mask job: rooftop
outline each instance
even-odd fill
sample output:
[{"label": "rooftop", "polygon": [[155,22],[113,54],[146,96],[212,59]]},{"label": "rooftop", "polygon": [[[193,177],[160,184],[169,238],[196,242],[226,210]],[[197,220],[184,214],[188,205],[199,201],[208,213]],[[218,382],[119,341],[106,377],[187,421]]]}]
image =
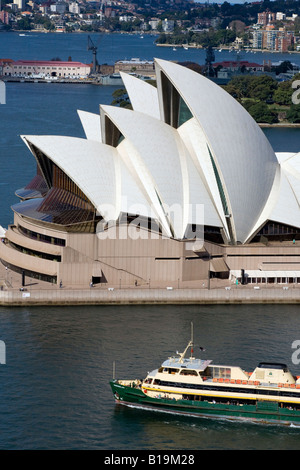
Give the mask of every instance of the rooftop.
[{"label": "rooftop", "polygon": [[170,357],[169,359],[163,362],[162,366],[167,367],[183,368],[204,371],[209,364],[211,363],[211,360],[204,360],[193,358],[185,358],[182,360],[178,357]]},{"label": "rooftop", "polygon": [[67,66],[88,67],[90,66],[81,62],[71,61],[55,61],[49,60],[51,61],[30,60],[16,60],[18,61],[13,61],[13,65],[17,65],[32,66],[36,65],[37,66],[58,66],[65,67]]}]

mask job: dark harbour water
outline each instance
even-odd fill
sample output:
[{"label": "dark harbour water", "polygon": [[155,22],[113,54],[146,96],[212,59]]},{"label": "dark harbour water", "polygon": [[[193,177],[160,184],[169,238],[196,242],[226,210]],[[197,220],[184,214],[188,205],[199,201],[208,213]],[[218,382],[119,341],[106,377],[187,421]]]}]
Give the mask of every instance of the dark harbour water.
[{"label": "dark harbour water", "polygon": [[[71,449],[124,450],[213,450],[300,449],[300,429],[194,418],[122,407],[115,405],[108,383],[112,376],[113,361],[116,361],[116,376],[120,378],[140,378],[178,350],[184,349],[190,337],[190,321],[194,323],[195,342],[206,348],[206,357],[222,364],[235,364],[250,370],[263,360],[286,362],[295,374],[300,375],[300,367],[292,363],[292,342],[300,339],[300,318],[298,306],[234,306],[137,306],[0,308],[0,340],[6,344],[6,365],[0,365],[0,449]],[[35,173],[35,163],[19,136],[23,134],[43,134],[84,136],[76,109],[98,112],[100,103],[111,104],[114,87],[98,87],[90,85],[18,84],[8,83],[7,88],[7,104],[0,107],[0,225],[6,226],[14,220],[10,206],[17,201],[14,191],[28,182]],[[64,61],[70,54],[74,60],[89,61],[89,56],[86,50],[87,35],[29,34],[28,38],[15,34],[0,33],[0,57],[47,59],[60,56]],[[117,35],[101,38],[98,61],[110,63],[118,59],[134,57],[151,59],[156,56],[168,59],[174,58],[172,49],[154,47],[154,37],[145,38]],[[276,151],[298,152],[300,148],[299,129],[265,129],[265,133]],[[190,60],[204,61],[203,51],[185,51],[181,50],[179,60],[183,60],[187,52]],[[266,54],[256,54],[255,60],[266,58]],[[299,62],[300,56],[295,54],[292,58]],[[230,53],[220,53],[223,60]]]},{"label": "dark harbour water", "polygon": [[190,337],[190,321],[194,324],[195,343],[206,347],[205,357],[223,364],[238,364],[247,370],[254,368],[260,360],[285,361],[296,374],[300,369],[292,363],[292,342],[299,337],[300,325],[299,306],[220,306],[104,307],[40,308],[0,309],[1,338],[6,344],[6,365],[0,365],[0,449],[55,449],[152,450],[271,449],[299,449],[300,429],[273,425],[260,425],[186,417],[156,412],[151,412],[115,405],[108,383],[112,377],[113,361],[116,361],[116,376],[120,378],[141,378],[170,355],[184,349]]}]

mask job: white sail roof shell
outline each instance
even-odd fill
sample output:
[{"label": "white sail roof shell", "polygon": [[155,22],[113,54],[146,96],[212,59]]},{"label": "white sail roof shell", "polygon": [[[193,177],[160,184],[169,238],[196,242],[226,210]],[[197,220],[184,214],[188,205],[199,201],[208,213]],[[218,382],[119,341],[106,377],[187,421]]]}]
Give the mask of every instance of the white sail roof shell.
[{"label": "white sail roof shell", "polygon": [[174,63],[160,59],[156,59],[156,67],[160,105],[163,110],[163,98],[160,73],[163,72],[173,84],[188,106],[201,127],[225,185],[224,189],[228,197],[227,202],[231,209],[231,213],[237,241],[244,242],[259,216],[267,200],[274,181],[277,163],[276,156],[267,139],[257,124],[243,107],[233,98],[220,87],[198,73]]},{"label": "white sail roof shell", "polygon": [[98,142],[72,137],[50,136],[28,136],[21,136],[25,142],[34,145],[47,156],[72,179],[75,183],[88,198],[106,221],[117,220],[121,212],[131,213],[133,204],[140,200],[140,206],[144,210],[139,214],[147,217],[150,212],[150,207],[140,190],[136,185],[129,172],[122,162],[120,156],[115,148]]},{"label": "white sail roof shell", "polygon": [[292,155],[285,155],[284,160],[280,154],[278,157],[282,161],[281,166],[281,186],[277,204],[270,216],[270,220],[275,220],[292,226],[299,227],[300,225],[300,153]]},{"label": "white sail roof shell", "polygon": [[[121,73],[134,110],[104,105],[100,105],[100,115],[79,110],[78,113],[87,139],[56,136],[23,136],[24,143],[36,146],[68,175],[87,196],[105,220],[117,220],[121,213],[135,214],[156,219],[167,236],[183,239],[188,225],[195,224],[219,227],[227,240],[247,243],[269,219],[284,224],[300,227],[300,153],[275,153],[259,127],[241,105],[222,89],[206,78],[184,67],[156,58],[157,88],[135,77]],[[187,105],[193,116],[176,129],[164,122],[164,109],[161,73],[165,74]],[[106,116],[125,138],[115,147],[106,144]],[[229,233],[228,215],[231,217],[233,234]],[[230,214],[225,213],[223,191]],[[205,212],[197,211],[197,206],[203,206]]]},{"label": "white sail roof shell", "polygon": [[273,184],[273,186],[268,199],[257,223],[253,228],[253,232],[249,234],[249,239],[262,226],[269,220],[296,227],[300,227],[300,153],[296,154],[287,152],[275,153],[278,160],[278,164]]},{"label": "white sail roof shell", "polygon": [[120,73],[121,77],[130,99],[133,110],[145,113],[155,118],[160,119],[160,111],[158,97],[157,88],[153,86],[145,81],[131,75],[121,72]]},{"label": "white sail roof shell", "polygon": [[[122,133],[126,140],[136,150],[128,153],[127,160],[135,170],[135,175],[142,183],[158,213],[158,206],[163,205],[165,217],[170,222],[175,238],[183,238],[188,224],[204,224],[218,226],[223,226],[202,180],[177,130],[166,124],[146,114],[125,109],[108,106],[101,106],[101,112],[107,115]],[[203,213],[198,205],[205,205],[207,218],[203,221]]]},{"label": "white sail roof shell", "polygon": [[78,110],[78,114],[80,118],[86,137],[89,140],[94,140],[100,142],[102,142],[101,130],[101,123],[99,114]]}]

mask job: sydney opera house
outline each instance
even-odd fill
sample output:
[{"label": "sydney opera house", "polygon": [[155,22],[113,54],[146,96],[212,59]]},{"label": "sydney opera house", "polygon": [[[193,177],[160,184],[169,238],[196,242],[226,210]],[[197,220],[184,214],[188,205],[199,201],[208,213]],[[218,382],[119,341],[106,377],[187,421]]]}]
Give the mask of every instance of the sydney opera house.
[{"label": "sydney opera house", "polygon": [[37,171],[31,182],[16,191],[20,201],[13,206],[14,224],[8,227],[0,249],[1,262],[12,270],[49,282],[75,287],[100,284],[105,286],[200,287],[211,277],[247,282],[300,283],[300,210],[300,153],[275,153],[261,129],[242,106],[220,87],[196,72],[172,62],[156,59],[156,87],[127,73],[122,76],[133,110],[100,104],[100,114],[78,111],[86,138],[31,135],[21,136],[37,162]]}]

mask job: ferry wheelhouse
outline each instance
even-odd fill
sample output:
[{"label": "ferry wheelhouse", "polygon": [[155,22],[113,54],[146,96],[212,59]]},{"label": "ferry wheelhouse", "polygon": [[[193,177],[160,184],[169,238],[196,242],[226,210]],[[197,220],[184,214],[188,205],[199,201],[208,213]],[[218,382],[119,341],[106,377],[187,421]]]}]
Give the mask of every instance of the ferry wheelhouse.
[{"label": "ferry wheelhouse", "polygon": [[[285,364],[277,363],[262,362],[250,373],[237,366],[216,365],[210,360],[196,358],[193,354],[193,341],[192,337],[184,352],[168,358],[159,368],[147,374],[145,380],[112,380],[110,384],[117,403],[169,412],[208,417],[235,419],[245,419],[262,422],[287,424],[300,423],[300,378],[293,375]],[[186,357],[188,349],[191,349],[190,357]]]}]

